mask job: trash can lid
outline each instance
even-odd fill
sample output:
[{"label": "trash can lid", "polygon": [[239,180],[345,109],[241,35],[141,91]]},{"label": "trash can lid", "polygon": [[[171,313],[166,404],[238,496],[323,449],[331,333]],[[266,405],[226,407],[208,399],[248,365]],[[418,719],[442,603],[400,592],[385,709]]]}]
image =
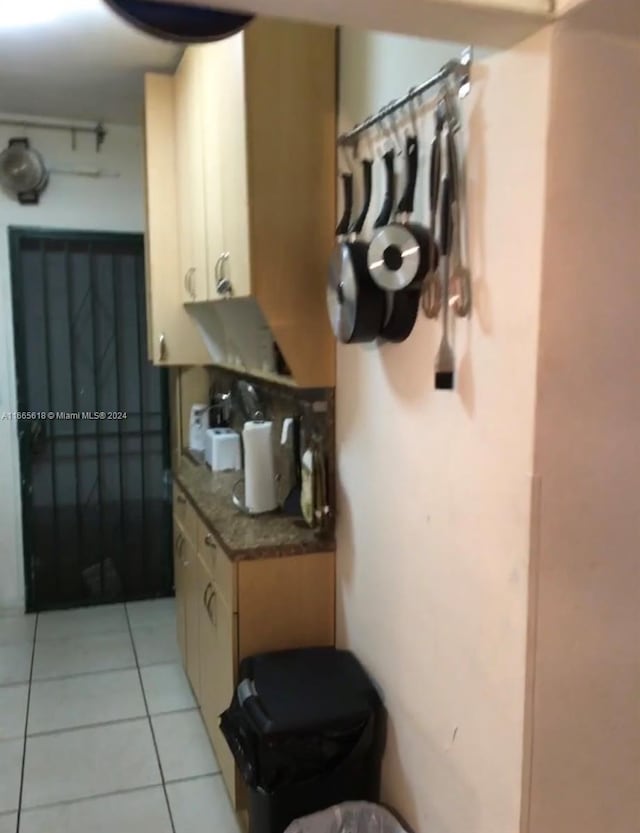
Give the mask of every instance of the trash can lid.
[{"label": "trash can lid", "polygon": [[356,658],[350,652],[327,648],[308,648],[257,655],[243,661],[240,668],[240,686],[248,680],[254,696],[244,702],[243,707],[257,730],[263,735],[355,729],[367,721],[378,704],[378,697],[371,681]]}]

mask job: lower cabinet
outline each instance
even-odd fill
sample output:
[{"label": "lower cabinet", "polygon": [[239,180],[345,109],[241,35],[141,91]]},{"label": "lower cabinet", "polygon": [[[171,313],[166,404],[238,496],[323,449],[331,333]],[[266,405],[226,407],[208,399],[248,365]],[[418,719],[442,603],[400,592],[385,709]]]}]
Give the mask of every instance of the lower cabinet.
[{"label": "lower cabinet", "polygon": [[233,613],[216,590],[215,584],[209,582],[210,591],[207,604],[201,606],[200,631],[201,684],[200,699],[203,718],[218,760],[222,774],[234,807],[238,805],[236,776],[234,759],[219,728],[219,716],[228,706],[234,690],[237,668],[237,615]]},{"label": "lower cabinet", "polygon": [[184,561],[184,548],[186,541],[184,530],[174,513],[174,585],[175,585],[177,640],[181,655],[186,663],[187,640],[186,631],[186,571]]},{"label": "lower cabinet", "polygon": [[[181,515],[174,513],[175,579],[178,639],[184,665],[196,697],[233,806],[239,810],[243,804],[243,792],[234,760],[219,727],[220,714],[228,707],[237,684],[238,665],[243,658],[255,653],[292,648],[333,645],[335,640],[335,561],[333,552],[230,561],[213,530],[203,523],[189,499],[187,506],[178,499]],[[185,497],[176,485],[177,497]]]}]

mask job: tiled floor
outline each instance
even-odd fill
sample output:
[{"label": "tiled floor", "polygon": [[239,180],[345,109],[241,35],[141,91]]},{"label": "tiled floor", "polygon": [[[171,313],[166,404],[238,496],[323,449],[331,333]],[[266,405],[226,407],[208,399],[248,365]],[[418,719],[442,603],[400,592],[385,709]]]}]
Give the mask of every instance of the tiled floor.
[{"label": "tiled floor", "polygon": [[203,827],[219,833],[240,833],[201,718],[181,665],[175,637],[175,613],[172,599],[18,617],[0,615],[0,833],[201,833]]}]

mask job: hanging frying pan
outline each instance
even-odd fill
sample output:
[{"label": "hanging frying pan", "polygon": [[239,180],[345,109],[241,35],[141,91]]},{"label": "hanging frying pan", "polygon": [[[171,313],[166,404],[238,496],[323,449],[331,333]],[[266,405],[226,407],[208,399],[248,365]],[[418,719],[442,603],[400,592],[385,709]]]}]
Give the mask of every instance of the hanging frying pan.
[{"label": "hanging frying pan", "polygon": [[[327,290],[327,307],[333,331],[337,339],[343,343],[361,343],[374,341],[380,333],[385,318],[386,302],[384,294],[371,278],[367,264],[368,243],[359,237],[370,207],[372,187],[372,160],[363,160],[362,168],[364,200],[361,212],[348,229],[349,240],[339,241],[333,252],[330,263]],[[343,186],[346,190],[347,180],[343,178]],[[345,203],[347,195],[345,190]]]},{"label": "hanging frying pan", "polygon": [[[386,292],[387,304],[387,312],[386,319],[380,334],[384,340],[396,343],[404,341],[410,334],[416,322],[419,305],[420,294],[418,289],[410,288],[395,292],[390,291]],[[375,223],[374,229],[382,228],[389,223],[395,200],[395,171],[394,167],[395,155],[394,151],[390,149],[383,157],[386,174],[386,191],[383,209]]]},{"label": "hanging frying pan", "polygon": [[396,292],[412,285],[419,287],[429,268],[437,257],[432,232],[427,228],[409,219],[413,212],[418,166],[418,136],[410,135],[407,139],[406,147],[407,167],[407,183],[397,209],[398,220],[378,230],[371,241],[368,252],[368,263],[370,274],[377,285],[384,290]]},{"label": "hanging frying pan", "polygon": [[113,11],[133,26],[154,37],[175,42],[202,43],[223,39],[240,31],[253,19],[253,15],[232,13],[197,5],[186,5],[168,2],[149,2],[149,0],[104,0]]}]

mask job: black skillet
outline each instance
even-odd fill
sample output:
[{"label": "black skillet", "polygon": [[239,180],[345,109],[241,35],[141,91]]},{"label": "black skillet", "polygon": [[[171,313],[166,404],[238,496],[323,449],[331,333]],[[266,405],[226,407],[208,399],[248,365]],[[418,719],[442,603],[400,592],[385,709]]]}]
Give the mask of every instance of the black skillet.
[{"label": "black skillet", "polygon": [[[386,309],[385,293],[374,283],[368,270],[367,259],[368,244],[360,235],[370,208],[372,188],[372,160],[362,160],[363,189],[363,205],[360,213],[347,230],[348,239],[339,241],[335,248],[330,261],[327,291],[327,306],[332,328],[337,339],[343,343],[361,343],[374,341],[379,335],[383,325]],[[342,178],[345,191],[345,205],[348,200],[347,179]],[[341,233],[342,221],[337,231]]]}]

